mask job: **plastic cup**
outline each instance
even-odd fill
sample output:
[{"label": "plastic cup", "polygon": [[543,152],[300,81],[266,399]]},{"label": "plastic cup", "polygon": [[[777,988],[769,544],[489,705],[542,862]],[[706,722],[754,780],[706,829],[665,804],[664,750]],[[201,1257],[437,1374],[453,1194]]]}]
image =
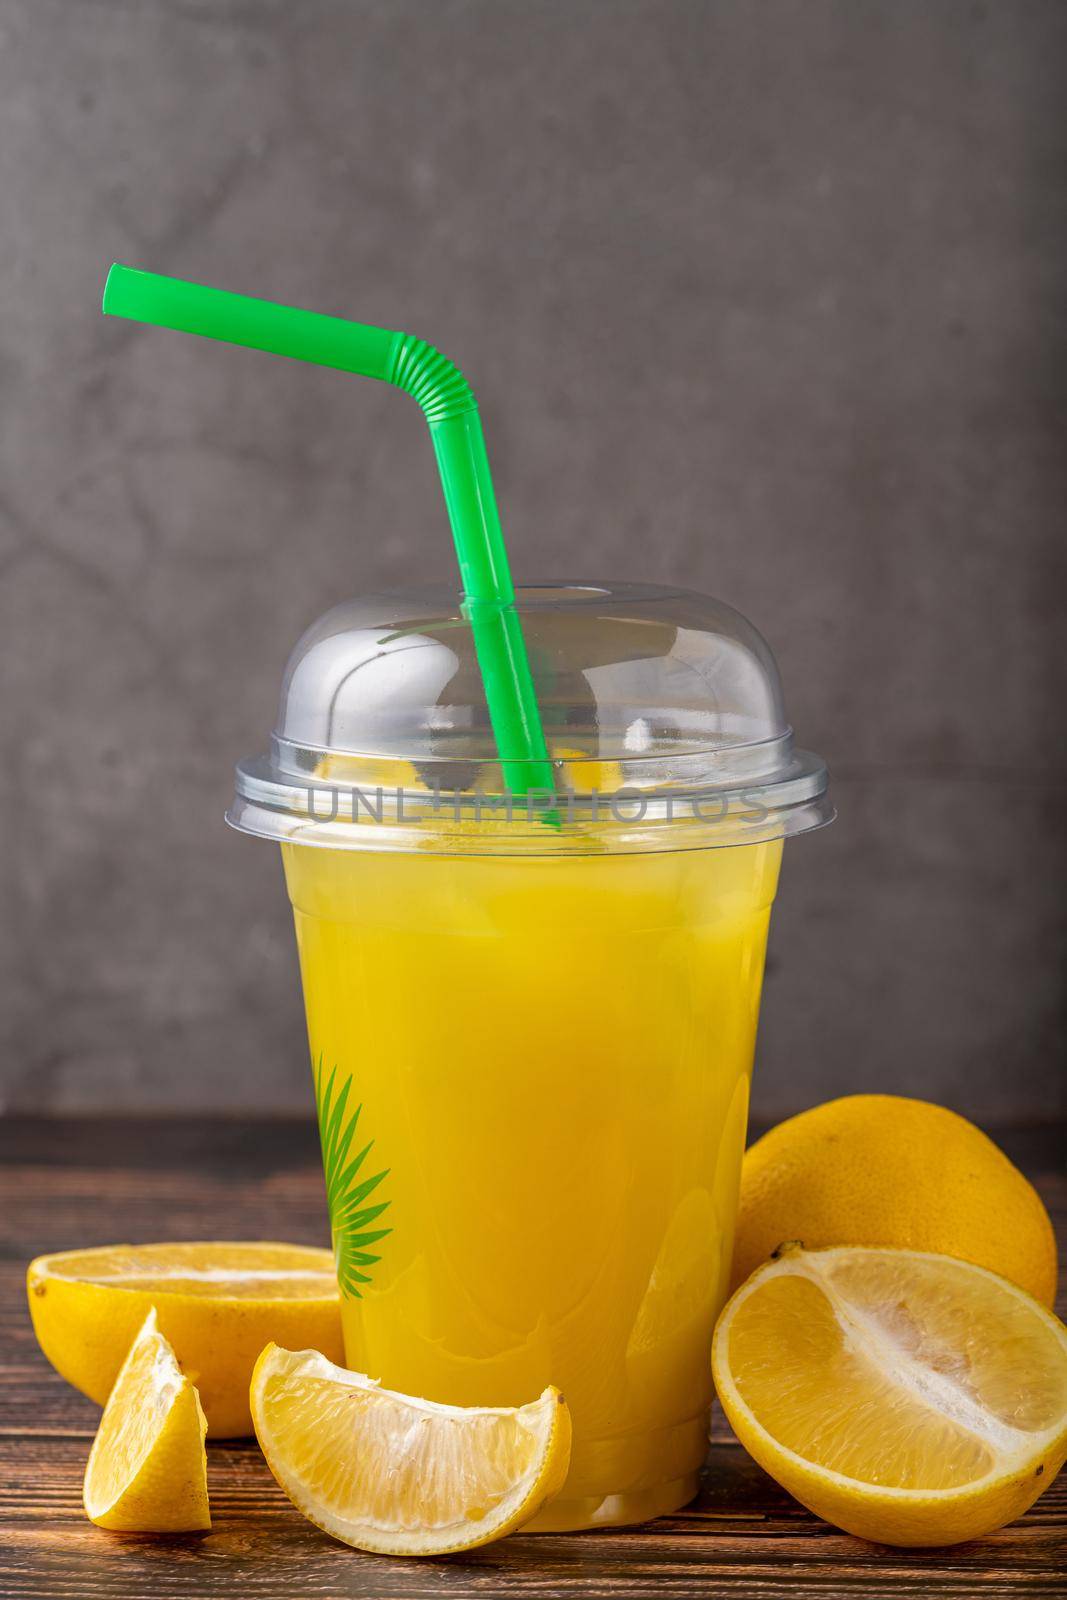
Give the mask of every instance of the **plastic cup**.
[{"label": "plastic cup", "polygon": [[567,1485],[536,1525],[552,1529],[640,1520],[686,1503],[705,1449],[711,1331],[727,1282],[767,928],[784,838],[831,819],[823,763],[794,750],[772,657],[757,632],[727,606],[680,591],[575,585],[514,593],[474,394],[452,362],[413,337],[116,266],[105,285],[104,311],[395,383],[421,404],[433,438],[464,591],[358,601],[329,613],[302,638],[290,661],[269,756],[238,767],[232,825],[281,842],[299,943],[329,1205],[349,1362],[396,1388],[454,1404],[521,1404],[556,1382],[570,1399],[575,1439]]},{"label": "plastic cup", "polygon": [[[547,1530],[640,1521],[688,1502],[706,1451],[712,1327],[727,1288],[767,931],[784,838],[830,820],[823,763],[794,749],[770,652],[753,628],[727,606],[678,590],[579,585],[519,590],[518,605],[555,777],[555,795],[508,798],[470,629],[458,593],[376,597],[336,608],[304,635],[290,661],[270,755],[239,767],[232,825],[280,841],[295,918],[349,1364],[400,1390],[455,1404],[519,1405],[555,1382],[571,1404],[575,1438],[567,1485],[533,1526]],[[544,828],[538,805],[557,808],[559,827]]]}]

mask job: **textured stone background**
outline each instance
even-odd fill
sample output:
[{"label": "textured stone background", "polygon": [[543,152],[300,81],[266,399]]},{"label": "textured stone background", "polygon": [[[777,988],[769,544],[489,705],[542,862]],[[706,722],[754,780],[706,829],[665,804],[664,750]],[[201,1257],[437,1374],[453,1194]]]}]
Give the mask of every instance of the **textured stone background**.
[{"label": "textured stone background", "polygon": [[307,1062],[287,905],[275,852],[222,826],[232,760],[265,744],[286,651],[309,619],[348,591],[450,574],[449,547],[431,453],[415,406],[377,385],[101,319],[98,292],[112,258],[425,334],[461,360],[479,392],[519,575],[643,577],[711,589],[749,613],[776,646],[801,739],[830,758],[840,822],[789,849],[767,983],[755,1109],[767,1117],[844,1090],[897,1089],[938,1098],[993,1123],[1046,1117],[1060,1093],[1061,832],[1062,550],[1056,523],[1064,492],[1067,5],[1048,0],[0,0],[0,647],[3,653],[1,1093],[8,1108],[306,1108]]}]

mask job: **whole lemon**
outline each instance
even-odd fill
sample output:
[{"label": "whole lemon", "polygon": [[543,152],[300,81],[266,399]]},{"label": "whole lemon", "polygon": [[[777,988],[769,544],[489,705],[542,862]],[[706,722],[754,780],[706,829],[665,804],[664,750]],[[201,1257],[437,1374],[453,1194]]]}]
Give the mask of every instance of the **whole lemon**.
[{"label": "whole lemon", "polygon": [[1030,1183],[986,1135],[964,1118],[943,1107],[910,1098],[872,1094],[835,1099],[784,1121],[751,1146],[744,1156],[732,1278],[736,1288],[784,1242],[798,1240],[808,1249],[836,1246],[896,1247],[945,1254],[986,1268],[1014,1282],[1048,1307],[1054,1302],[1057,1279],[1057,1245],[1046,1208]]}]

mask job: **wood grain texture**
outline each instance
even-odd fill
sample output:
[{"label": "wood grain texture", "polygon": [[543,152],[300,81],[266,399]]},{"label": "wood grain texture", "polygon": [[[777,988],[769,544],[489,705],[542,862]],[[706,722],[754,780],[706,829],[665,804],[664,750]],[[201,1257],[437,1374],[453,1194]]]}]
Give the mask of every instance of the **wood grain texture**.
[{"label": "wood grain texture", "polygon": [[[37,1351],[25,1306],[23,1272],[31,1255],[72,1245],[173,1237],[274,1236],[310,1243],[325,1242],[324,1196],[311,1124],[131,1121],[62,1123],[10,1120],[0,1126],[0,1595],[5,1600],[185,1600],[225,1593],[243,1600],[331,1600],[354,1596],[427,1600],[523,1595],[539,1599],[628,1600],[640,1596],[692,1600],[722,1593],[740,1600],[870,1600],[887,1595],[965,1600],[1067,1595],[1067,1475],[1062,1476],[1022,1521],[992,1537],[948,1550],[905,1552],[867,1545],[818,1522],[781,1491],[742,1451],[717,1416],[701,1496],[687,1511],[637,1529],[562,1536],[517,1536],[468,1556],[417,1564],[361,1555],[332,1541],[301,1518],[278,1490],[253,1442],[209,1446],[210,1534],[167,1538],[112,1535],[92,1527],[81,1513],[81,1478],[99,1410],[61,1381]],[[1057,1166],[1061,1130],[1043,1130],[1003,1138],[1004,1145],[1034,1176],[1065,1235],[1067,1184]]]}]

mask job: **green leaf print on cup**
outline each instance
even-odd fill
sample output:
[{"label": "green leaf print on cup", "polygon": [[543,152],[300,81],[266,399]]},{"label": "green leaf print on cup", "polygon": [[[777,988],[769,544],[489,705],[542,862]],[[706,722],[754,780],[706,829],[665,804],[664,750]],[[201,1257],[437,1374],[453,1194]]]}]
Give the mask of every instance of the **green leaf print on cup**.
[{"label": "green leaf print on cup", "polygon": [[362,1165],[373,1147],[373,1139],[348,1160],[363,1105],[346,1114],[352,1079],[347,1079],[335,1097],[337,1070],[336,1065],[326,1081],[321,1055],[313,1073],[328,1204],[339,1289],[345,1298],[362,1298],[360,1285],[370,1283],[369,1269],[381,1258],[366,1249],[390,1234],[392,1228],[370,1228],[389,1206],[388,1200],[369,1205],[364,1203],[390,1171],[386,1168],[357,1182]]}]

